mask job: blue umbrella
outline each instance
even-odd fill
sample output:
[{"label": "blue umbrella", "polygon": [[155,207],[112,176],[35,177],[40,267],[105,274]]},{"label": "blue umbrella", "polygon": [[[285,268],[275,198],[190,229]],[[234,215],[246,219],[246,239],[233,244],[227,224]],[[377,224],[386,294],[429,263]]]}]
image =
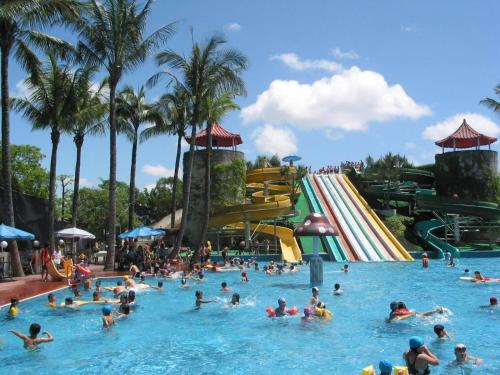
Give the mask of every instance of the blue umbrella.
[{"label": "blue umbrella", "polygon": [[36,237],[34,235],[28,232],[12,227],[2,224],[0,224],[0,239],[13,239],[28,240],[32,240]]},{"label": "blue umbrella", "polygon": [[293,163],[293,162],[298,161],[302,159],[300,156],[294,155],[290,155],[283,158],[282,161],[287,162],[289,162],[292,167]]},{"label": "blue umbrella", "polygon": [[123,233],[118,236],[118,237],[122,239],[129,238],[152,237],[157,236],[163,236],[166,234],[165,230],[152,228],[148,227],[139,227],[132,230]]}]

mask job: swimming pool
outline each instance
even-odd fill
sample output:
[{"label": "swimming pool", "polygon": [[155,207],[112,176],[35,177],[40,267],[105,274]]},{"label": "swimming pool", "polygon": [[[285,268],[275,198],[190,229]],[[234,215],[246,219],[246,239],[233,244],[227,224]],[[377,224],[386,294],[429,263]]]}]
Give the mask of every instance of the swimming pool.
[{"label": "swimming pool", "polygon": [[[277,305],[277,297],[284,296],[290,306],[297,305],[302,309],[310,296],[308,267],[304,266],[300,273],[269,277],[260,272],[248,271],[249,283],[241,283],[238,272],[206,273],[207,282],[197,285],[192,281],[190,289],[179,289],[179,280],[165,281],[166,292],[149,291],[137,294],[138,305],[134,313],[107,332],[102,332],[100,306],[85,306],[77,311],[57,311],[46,308],[47,297],[43,296],[21,303],[22,313],[16,318],[2,321],[0,335],[2,342],[0,354],[1,373],[8,374],[229,374],[304,374],[308,373],[359,374],[362,368],[383,358],[400,364],[410,336],[419,334],[441,361],[441,366],[432,368],[432,374],[463,374],[465,369],[447,366],[453,359],[453,346],[464,341],[470,353],[484,359],[484,364],[472,368],[472,374],[500,374],[500,341],[499,336],[500,310],[479,309],[479,305],[487,304],[490,296],[500,294],[500,284],[478,285],[458,280],[464,268],[481,270],[484,275],[500,277],[497,260],[463,259],[457,268],[446,268],[443,261],[433,260],[430,269],[420,269],[420,263],[359,263],[350,265],[351,273],[339,273],[340,264],[325,263],[325,283],[319,296],[334,313],[334,320],[327,322],[303,323],[298,316],[284,319],[266,319],[265,307]],[[454,314],[388,324],[384,320],[388,314],[388,305],[393,300],[404,300],[409,308],[426,311],[439,304],[450,308]],[[25,352],[21,341],[7,331],[14,328],[26,332],[31,322],[37,322],[54,335],[56,341],[44,345],[39,352]],[[204,299],[213,298],[229,300],[231,293],[220,293],[220,283],[225,280],[233,290],[240,293],[242,306],[227,309],[221,302],[204,305],[200,311],[193,311],[196,289],[204,290]],[[436,342],[432,327],[441,322],[453,337],[452,341]],[[340,282],[345,295],[332,297],[331,291],[335,282]],[[70,296],[69,289],[57,293],[59,302]],[[91,299],[91,292],[83,292],[83,299]],[[117,279],[104,280],[102,284],[113,284]]]}]

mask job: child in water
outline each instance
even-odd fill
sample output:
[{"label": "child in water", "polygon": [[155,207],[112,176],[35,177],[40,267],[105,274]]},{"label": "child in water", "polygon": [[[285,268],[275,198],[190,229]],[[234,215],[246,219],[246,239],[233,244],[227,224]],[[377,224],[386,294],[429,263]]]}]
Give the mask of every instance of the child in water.
[{"label": "child in water", "polygon": [[231,289],[227,287],[227,283],[226,282],[222,282],[221,285],[221,291],[226,292],[230,292],[231,290]]},{"label": "child in water", "polygon": [[451,338],[445,329],[443,325],[439,324],[436,324],[433,329],[439,340],[440,339],[449,339]]},{"label": "child in water", "polygon": [[341,270],[342,271],[345,273],[349,272],[348,266],[349,268],[348,264],[345,264]]},{"label": "child in water", "polygon": [[488,305],[484,305],[480,307],[484,308],[496,308],[498,305],[497,298],[494,296],[493,296],[489,298],[490,304]]},{"label": "child in water", "polygon": [[248,282],[249,280],[247,276],[247,273],[246,272],[242,272],[241,277],[242,275],[242,277],[241,281],[244,282]]},{"label": "child in water", "polygon": [[101,280],[97,280],[95,283],[95,291],[100,292],[101,292]]},{"label": "child in water", "polygon": [[52,335],[49,332],[45,331],[42,334],[46,335],[46,338],[39,338],[36,336],[40,333],[41,327],[38,323],[34,323],[30,325],[29,332],[29,336],[22,333],[16,330],[11,330],[9,331],[24,341],[24,348],[28,350],[33,350],[38,349],[38,344],[49,342],[53,341],[54,339]]},{"label": "child in water", "polygon": [[160,280],[157,284],[157,286],[151,286],[151,288],[155,289],[161,292],[162,291],[164,290],[163,286],[163,282],[161,281]]},{"label": "child in water", "polygon": [[333,296],[334,295],[341,295],[343,294],[343,290],[340,288],[340,284],[338,283],[337,282],[334,286]]},{"label": "child in water", "polygon": [[56,300],[56,296],[52,293],[51,292],[48,296],[48,306],[52,308],[56,308],[57,307]]},{"label": "child in water", "polygon": [[427,253],[425,251],[422,255],[422,267],[424,268],[428,268],[429,266],[429,258]]},{"label": "child in water", "polygon": [[196,300],[195,305],[196,305],[196,309],[200,309],[203,303],[204,304],[214,302],[211,300],[203,300],[203,292],[199,290],[198,289],[195,293]]},{"label": "child in water", "polygon": [[181,283],[180,287],[183,288],[189,288],[189,284],[187,283],[187,279],[184,274],[181,280]]},{"label": "child in water", "polygon": [[112,310],[111,306],[107,305],[102,308],[103,317],[102,318],[103,325],[103,329],[107,329],[116,324],[115,323],[113,316],[111,314]]},{"label": "child in water", "polygon": [[301,319],[304,321],[310,321],[314,320],[314,318],[312,314],[312,309],[309,307],[305,307],[304,310],[304,315]]},{"label": "child in water", "polygon": [[11,303],[8,310],[7,314],[9,317],[13,317],[15,316],[21,311],[18,305],[19,302],[17,298],[13,297],[12,299],[11,297]]},{"label": "child in water", "polygon": [[231,303],[231,305],[239,305],[240,295],[238,293],[234,293],[232,296]]}]

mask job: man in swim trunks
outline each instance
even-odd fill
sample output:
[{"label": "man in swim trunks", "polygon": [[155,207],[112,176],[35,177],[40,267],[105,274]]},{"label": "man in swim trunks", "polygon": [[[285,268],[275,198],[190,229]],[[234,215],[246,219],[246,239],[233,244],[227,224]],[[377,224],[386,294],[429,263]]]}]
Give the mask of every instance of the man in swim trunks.
[{"label": "man in swim trunks", "polygon": [[46,338],[39,338],[36,336],[40,333],[41,327],[38,323],[34,323],[30,325],[29,332],[29,336],[22,333],[16,330],[11,330],[9,331],[24,341],[24,348],[28,350],[34,350],[38,348],[38,344],[50,342],[54,340],[53,336],[47,331],[42,332],[42,334],[46,335]]},{"label": "man in swim trunks", "polygon": [[429,365],[435,366],[439,365],[439,360],[427,347],[424,343],[423,339],[418,336],[414,336],[410,338],[409,343],[410,349],[406,351],[403,355],[403,359],[404,359],[408,368],[409,375],[430,375],[430,370]]},{"label": "man in swim trunks", "polygon": [[454,353],[456,358],[454,362],[456,363],[454,364],[463,364],[472,361],[477,365],[481,364],[482,360],[481,359],[467,354],[467,349],[465,345],[466,344],[458,344],[455,346]]},{"label": "man in swim trunks", "polygon": [[278,300],[278,307],[274,310],[276,318],[277,317],[282,317],[286,315],[286,300],[282,297],[281,296]]}]

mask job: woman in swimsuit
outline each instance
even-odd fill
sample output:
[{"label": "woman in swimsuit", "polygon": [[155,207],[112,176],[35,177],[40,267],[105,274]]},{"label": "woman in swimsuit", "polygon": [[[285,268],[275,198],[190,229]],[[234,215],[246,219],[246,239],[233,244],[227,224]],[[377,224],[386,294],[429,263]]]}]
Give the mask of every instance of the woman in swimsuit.
[{"label": "woman in swimsuit", "polygon": [[406,351],[403,355],[405,361],[409,371],[409,375],[430,375],[430,369],[429,365],[435,366],[439,365],[439,359],[432,353],[430,351],[424,343],[423,339],[418,336],[414,336],[410,338],[409,343],[410,349]]}]

